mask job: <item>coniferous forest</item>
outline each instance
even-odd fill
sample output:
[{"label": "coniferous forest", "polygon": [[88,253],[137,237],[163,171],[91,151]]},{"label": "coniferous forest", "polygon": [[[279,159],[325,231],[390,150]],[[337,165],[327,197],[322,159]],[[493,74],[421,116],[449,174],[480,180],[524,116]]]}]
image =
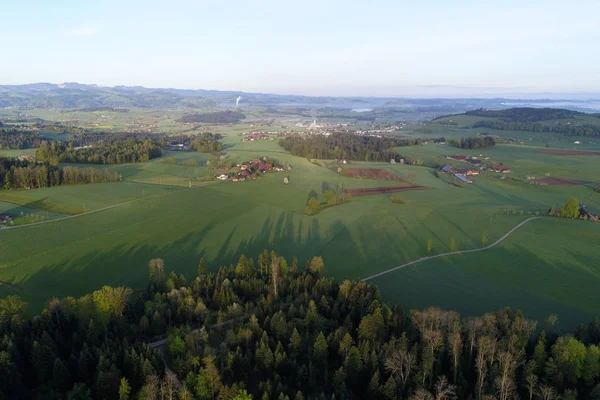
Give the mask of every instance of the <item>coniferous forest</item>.
[{"label": "coniferous forest", "polygon": [[28,189],[43,188],[62,185],[83,184],[91,183],[116,182],[119,178],[117,172],[105,169],[72,167],[68,166],[63,167],[59,167],[45,163],[32,162],[25,160],[20,160],[13,158],[6,158],[0,157],[0,190],[19,189]]},{"label": "coniferous forest", "polygon": [[540,327],[517,311],[506,309],[473,318],[463,318],[455,312],[432,308],[419,311],[386,304],[378,290],[368,283],[347,281],[339,283],[325,276],[323,259],[316,257],[301,268],[296,259],[289,261],[266,249],[255,261],[242,255],[237,264],[210,273],[201,259],[196,276],[185,277],[168,271],[162,259],[149,260],[149,284],[142,290],[108,286],[78,298],[50,299],[42,313],[32,317],[17,294],[0,300],[0,386],[3,399],[360,399],[559,399],[600,399],[600,320],[560,337],[552,328],[552,322]]},{"label": "coniferous forest", "polygon": [[0,150],[5,149],[19,149],[36,148],[41,144],[42,138],[40,134],[36,132],[27,131],[25,132],[15,129],[0,129]]},{"label": "coniferous forest", "polygon": [[146,162],[162,155],[162,149],[150,139],[143,140],[131,138],[126,140],[114,140],[108,139],[98,142],[91,146],[76,147],[55,141],[49,142],[43,140],[40,146],[36,151],[36,159],[43,162],[47,162],[55,165],[59,163],[79,163],[102,164],[117,164],[141,162]]}]

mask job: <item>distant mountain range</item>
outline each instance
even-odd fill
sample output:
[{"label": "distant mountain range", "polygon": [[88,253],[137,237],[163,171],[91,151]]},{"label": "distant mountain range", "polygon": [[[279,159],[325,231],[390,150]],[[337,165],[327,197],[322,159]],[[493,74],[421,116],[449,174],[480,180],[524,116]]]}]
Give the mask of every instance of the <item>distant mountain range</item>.
[{"label": "distant mountain range", "polygon": [[234,107],[236,98],[241,95],[240,106],[289,107],[329,107],[341,109],[368,109],[389,108],[420,112],[434,112],[439,114],[465,111],[478,108],[501,109],[518,106],[551,107],[557,106],[580,111],[589,111],[600,110],[600,100],[529,100],[498,98],[484,99],[480,98],[436,99],[428,99],[361,97],[320,97],[251,93],[238,91],[196,90],[165,88],[147,88],[139,86],[122,86],[108,87],[91,84],[82,84],[74,82],[67,82],[62,84],[38,83],[19,85],[0,85],[0,107],[72,109],[105,107],[122,108],[138,107],[147,108],[177,108]]}]

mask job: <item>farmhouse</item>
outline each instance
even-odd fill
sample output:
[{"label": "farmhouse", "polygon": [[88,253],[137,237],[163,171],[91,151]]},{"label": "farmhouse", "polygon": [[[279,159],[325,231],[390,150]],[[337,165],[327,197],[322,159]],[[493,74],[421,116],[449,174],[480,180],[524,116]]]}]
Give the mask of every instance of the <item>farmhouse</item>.
[{"label": "farmhouse", "polygon": [[467,169],[464,174],[467,176],[478,176],[480,174],[479,170],[475,169]]},{"label": "farmhouse", "polygon": [[512,172],[511,169],[507,167],[502,164],[498,164],[494,169],[495,172],[500,173],[508,173]]},{"label": "farmhouse", "polygon": [[462,182],[465,183],[473,183],[473,181],[462,174],[458,173],[457,173],[453,175]]},{"label": "farmhouse", "polygon": [[599,216],[596,214],[589,212],[583,205],[581,208],[580,206],[579,212],[581,217],[585,216],[588,220],[597,221],[599,220]]},{"label": "farmhouse", "polygon": [[446,165],[446,166],[442,168],[442,172],[448,173],[452,173],[454,172],[454,168],[450,165]]},{"label": "farmhouse", "polygon": [[6,214],[0,214],[0,224],[3,224],[12,222],[12,217]]}]

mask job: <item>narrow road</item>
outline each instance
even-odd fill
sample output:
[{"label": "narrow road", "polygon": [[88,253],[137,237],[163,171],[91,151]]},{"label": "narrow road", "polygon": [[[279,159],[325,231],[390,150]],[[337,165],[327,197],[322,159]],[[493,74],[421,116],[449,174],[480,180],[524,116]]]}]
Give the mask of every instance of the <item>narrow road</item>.
[{"label": "narrow road", "polygon": [[[107,210],[127,204],[137,201],[149,198],[153,196],[163,196],[166,194],[161,194],[159,195],[155,194],[133,199],[128,201],[94,210],[72,215],[67,216],[59,218],[42,221],[33,223],[14,226],[7,226],[9,227],[0,226],[0,231],[12,229],[16,229],[28,227],[43,224],[61,221],[74,218],[80,217],[91,214]],[[193,188],[198,188],[208,186],[214,184],[221,183],[221,181],[217,181],[213,182],[209,182],[209,183],[192,187]],[[166,184],[161,186],[167,186]]]},{"label": "narrow road", "polygon": [[544,217],[532,217],[520,223],[513,228],[509,231],[503,236],[492,244],[482,248],[449,252],[432,256],[423,257],[421,258],[396,267],[386,270],[364,278],[360,279],[360,281],[367,281],[381,276],[389,273],[427,260],[434,259],[450,255],[478,252],[482,251],[487,250],[494,247],[503,241],[509,236],[522,226],[529,222],[533,220],[539,219]]},{"label": "narrow road", "polygon": [[103,211],[124,205],[142,199],[141,197],[136,199],[130,200],[125,202],[113,205],[82,213],[78,214],[71,215],[59,218],[46,220],[44,221],[21,225],[4,227],[0,227],[0,231],[6,230],[23,228],[32,226],[37,225],[60,221],[70,219]]},{"label": "narrow road", "polygon": [[[249,318],[250,314],[246,314],[218,323],[212,325],[211,328],[221,327],[232,323],[236,321],[245,319]],[[166,344],[167,338],[165,338],[148,344],[154,349],[160,349],[164,348],[165,344]],[[201,328],[195,329],[185,334],[187,335],[199,332]]]},{"label": "narrow road", "polygon": [[[159,351],[163,354],[163,359],[166,359],[166,350],[165,346],[167,341],[167,337],[163,339],[149,343],[150,347]],[[250,314],[246,314],[218,323],[211,325],[212,328],[224,326],[239,320],[249,318]],[[165,374],[171,373],[173,377],[173,382],[177,389],[182,390],[184,386],[174,373],[172,373],[165,360]],[[189,332],[188,335],[194,333],[199,332],[201,328],[199,329],[195,329]]]}]

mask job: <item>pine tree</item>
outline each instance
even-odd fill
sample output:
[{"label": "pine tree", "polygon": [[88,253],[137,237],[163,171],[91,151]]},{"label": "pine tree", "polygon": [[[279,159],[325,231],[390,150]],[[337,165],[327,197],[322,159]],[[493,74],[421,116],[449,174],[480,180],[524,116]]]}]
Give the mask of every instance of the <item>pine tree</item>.
[{"label": "pine tree", "polygon": [[328,354],[328,345],[325,337],[322,330],[317,337],[313,346],[313,358],[317,364],[322,364],[326,363]]},{"label": "pine tree", "polygon": [[129,400],[130,396],[131,388],[128,381],[125,377],[123,377],[120,382],[119,395],[119,400]]}]

